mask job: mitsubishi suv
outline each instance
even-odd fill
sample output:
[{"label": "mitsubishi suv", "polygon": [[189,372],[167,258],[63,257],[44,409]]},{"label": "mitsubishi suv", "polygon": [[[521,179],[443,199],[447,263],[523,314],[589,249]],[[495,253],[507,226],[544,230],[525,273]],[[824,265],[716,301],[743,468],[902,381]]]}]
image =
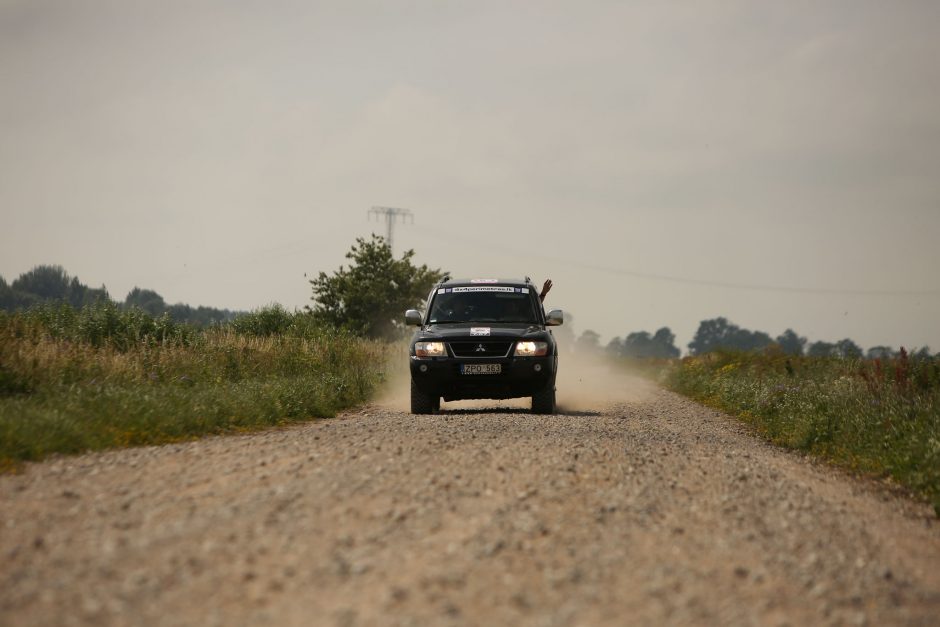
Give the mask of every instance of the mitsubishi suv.
[{"label": "mitsubishi suv", "polygon": [[417,415],[439,411],[441,400],[532,398],[532,413],[550,414],[555,412],[555,385],[558,357],[556,343],[549,328],[563,323],[563,311],[553,310],[545,314],[536,289],[528,278],[521,280],[486,279],[454,280],[446,277],[431,290],[424,313],[409,309],[405,315],[407,324],[419,326],[410,343],[411,411]]}]

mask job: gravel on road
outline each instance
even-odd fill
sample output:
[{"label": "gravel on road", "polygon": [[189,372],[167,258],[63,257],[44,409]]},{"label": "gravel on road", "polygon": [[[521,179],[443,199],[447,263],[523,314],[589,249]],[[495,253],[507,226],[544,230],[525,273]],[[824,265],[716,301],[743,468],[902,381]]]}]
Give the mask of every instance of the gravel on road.
[{"label": "gravel on road", "polygon": [[22,474],[0,476],[0,625],[618,625],[629,623],[714,624],[937,624],[940,613],[940,526],[929,508],[875,482],[855,479],[824,465],[765,444],[732,419],[642,381],[630,379],[634,395],[611,406],[540,416],[503,404],[470,410],[446,403],[441,415],[413,416],[388,405],[370,405],[333,419],[252,434],[62,458],[28,465]]}]

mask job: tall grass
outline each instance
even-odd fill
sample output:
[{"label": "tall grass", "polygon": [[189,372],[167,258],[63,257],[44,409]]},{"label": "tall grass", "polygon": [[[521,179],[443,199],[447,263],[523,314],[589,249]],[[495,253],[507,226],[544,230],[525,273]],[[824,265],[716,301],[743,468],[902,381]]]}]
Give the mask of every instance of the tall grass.
[{"label": "tall grass", "polygon": [[24,313],[0,314],[0,466],[10,466],[22,460],[36,460],[53,453],[70,453],[119,446],[159,443],[334,415],[337,411],[368,399],[384,376],[388,347],[314,324],[307,315],[270,307],[242,317],[229,324],[202,330],[172,322],[168,317],[153,318],[139,310],[126,310],[107,303],[76,310],[66,306],[42,306]]},{"label": "tall grass", "polygon": [[675,362],[664,370],[663,379],[674,390],[742,417],[775,443],[822,456],[855,470],[885,475],[929,498],[940,516],[940,359],[928,357],[911,358],[904,350],[897,358],[878,360],[796,357],[777,354],[712,353]]}]

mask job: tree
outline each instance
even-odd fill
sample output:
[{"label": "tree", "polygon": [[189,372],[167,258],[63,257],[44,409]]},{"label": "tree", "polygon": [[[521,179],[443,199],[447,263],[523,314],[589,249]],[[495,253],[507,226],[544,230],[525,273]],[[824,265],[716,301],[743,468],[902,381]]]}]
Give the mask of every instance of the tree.
[{"label": "tree", "polygon": [[71,278],[61,265],[40,265],[23,274],[11,283],[12,289],[31,294],[42,300],[50,300],[69,301]]},{"label": "tree", "polygon": [[852,340],[846,338],[835,343],[821,341],[815,342],[808,347],[807,355],[813,357],[836,357],[846,359],[860,358],[863,354],[862,349]]},{"label": "tree", "polygon": [[844,359],[853,359],[862,358],[863,352],[860,346],[850,339],[846,338],[836,342],[836,352],[838,356]]},{"label": "tree", "polygon": [[136,306],[143,310],[152,316],[157,317],[161,315],[168,309],[163,296],[152,290],[136,287],[128,293],[125,299],[125,306]]},{"label": "tree", "polygon": [[310,281],[312,286],[314,306],[307,308],[317,320],[339,328],[345,328],[358,335],[374,338],[393,339],[401,335],[403,328],[403,315],[405,310],[421,306],[429,291],[445,275],[438,269],[429,269],[426,265],[416,266],[411,261],[415,251],[407,250],[400,259],[394,259],[390,245],[381,237],[373,234],[370,241],[358,237],[346,257],[353,261],[347,269],[342,266],[330,276],[321,271],[316,279]]},{"label": "tree", "polygon": [[631,332],[620,344],[619,354],[626,357],[639,358],[671,358],[678,357],[680,353],[679,349],[674,345],[675,336],[668,327],[662,327],[651,336],[648,331]]},{"label": "tree", "polygon": [[730,336],[737,327],[729,323],[727,319],[723,317],[706,320],[701,321],[693,339],[688,345],[691,355],[698,355],[706,353],[719,348]]},{"label": "tree", "polygon": [[809,345],[807,351],[807,355],[811,357],[831,357],[836,356],[836,345],[832,343],[823,341],[818,341]]},{"label": "tree", "polygon": [[892,347],[888,346],[875,346],[868,349],[866,356],[869,359],[890,359],[896,354]]},{"label": "tree", "polygon": [[783,353],[790,355],[802,355],[804,351],[804,347],[807,342],[807,338],[800,336],[794,331],[789,328],[776,338],[776,342],[780,347]]},{"label": "tree", "polygon": [[4,310],[11,311],[19,309],[25,309],[39,302],[38,297],[12,288],[1,276],[0,278],[0,310]]},{"label": "tree", "polygon": [[645,331],[630,332],[623,341],[621,348],[621,354],[627,357],[640,358],[649,356],[652,339],[649,333]]},{"label": "tree", "polygon": [[90,288],[80,282],[77,277],[70,277],[61,265],[40,265],[21,275],[10,286],[17,296],[16,300],[18,304],[51,301],[68,303],[77,308],[100,301],[106,301],[110,298],[104,285],[99,289]]},{"label": "tree", "polygon": [[100,302],[112,302],[109,293],[104,285],[99,288],[90,288],[80,283],[76,277],[73,281],[78,287],[73,289],[70,295],[70,302],[76,307],[94,304]]},{"label": "tree", "polygon": [[125,296],[124,307],[138,307],[155,318],[167,313],[174,322],[191,324],[204,327],[225,322],[234,319],[236,313],[229,310],[201,306],[195,307],[183,303],[167,304],[162,296],[153,290],[136,287]]},{"label": "tree", "polygon": [[764,332],[744,330],[723,317],[713,319],[701,321],[693,340],[688,346],[692,355],[698,355],[719,349],[749,351],[760,350],[772,344],[770,336]]},{"label": "tree", "polygon": [[623,353],[623,342],[620,337],[614,337],[607,345],[604,350],[608,354],[615,357],[620,357]]},{"label": "tree", "polygon": [[675,345],[675,335],[669,327],[662,327],[656,331],[652,338],[655,348],[655,352],[654,357],[669,358],[674,358],[679,357],[680,351]]},{"label": "tree", "polygon": [[586,330],[577,338],[575,346],[576,350],[580,352],[597,352],[600,348],[599,341],[600,335],[592,330]]}]

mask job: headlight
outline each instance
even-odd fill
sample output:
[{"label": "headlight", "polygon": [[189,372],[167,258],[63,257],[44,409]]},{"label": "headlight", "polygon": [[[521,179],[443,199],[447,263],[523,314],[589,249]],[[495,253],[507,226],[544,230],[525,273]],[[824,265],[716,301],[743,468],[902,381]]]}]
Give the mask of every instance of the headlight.
[{"label": "headlight", "polygon": [[528,341],[524,342],[519,342],[516,344],[515,353],[516,356],[543,356],[547,354],[548,346],[548,342],[539,342]]},{"label": "headlight", "polygon": [[426,358],[446,356],[446,350],[443,342],[417,342],[415,345],[415,355],[418,357],[422,357]]}]

